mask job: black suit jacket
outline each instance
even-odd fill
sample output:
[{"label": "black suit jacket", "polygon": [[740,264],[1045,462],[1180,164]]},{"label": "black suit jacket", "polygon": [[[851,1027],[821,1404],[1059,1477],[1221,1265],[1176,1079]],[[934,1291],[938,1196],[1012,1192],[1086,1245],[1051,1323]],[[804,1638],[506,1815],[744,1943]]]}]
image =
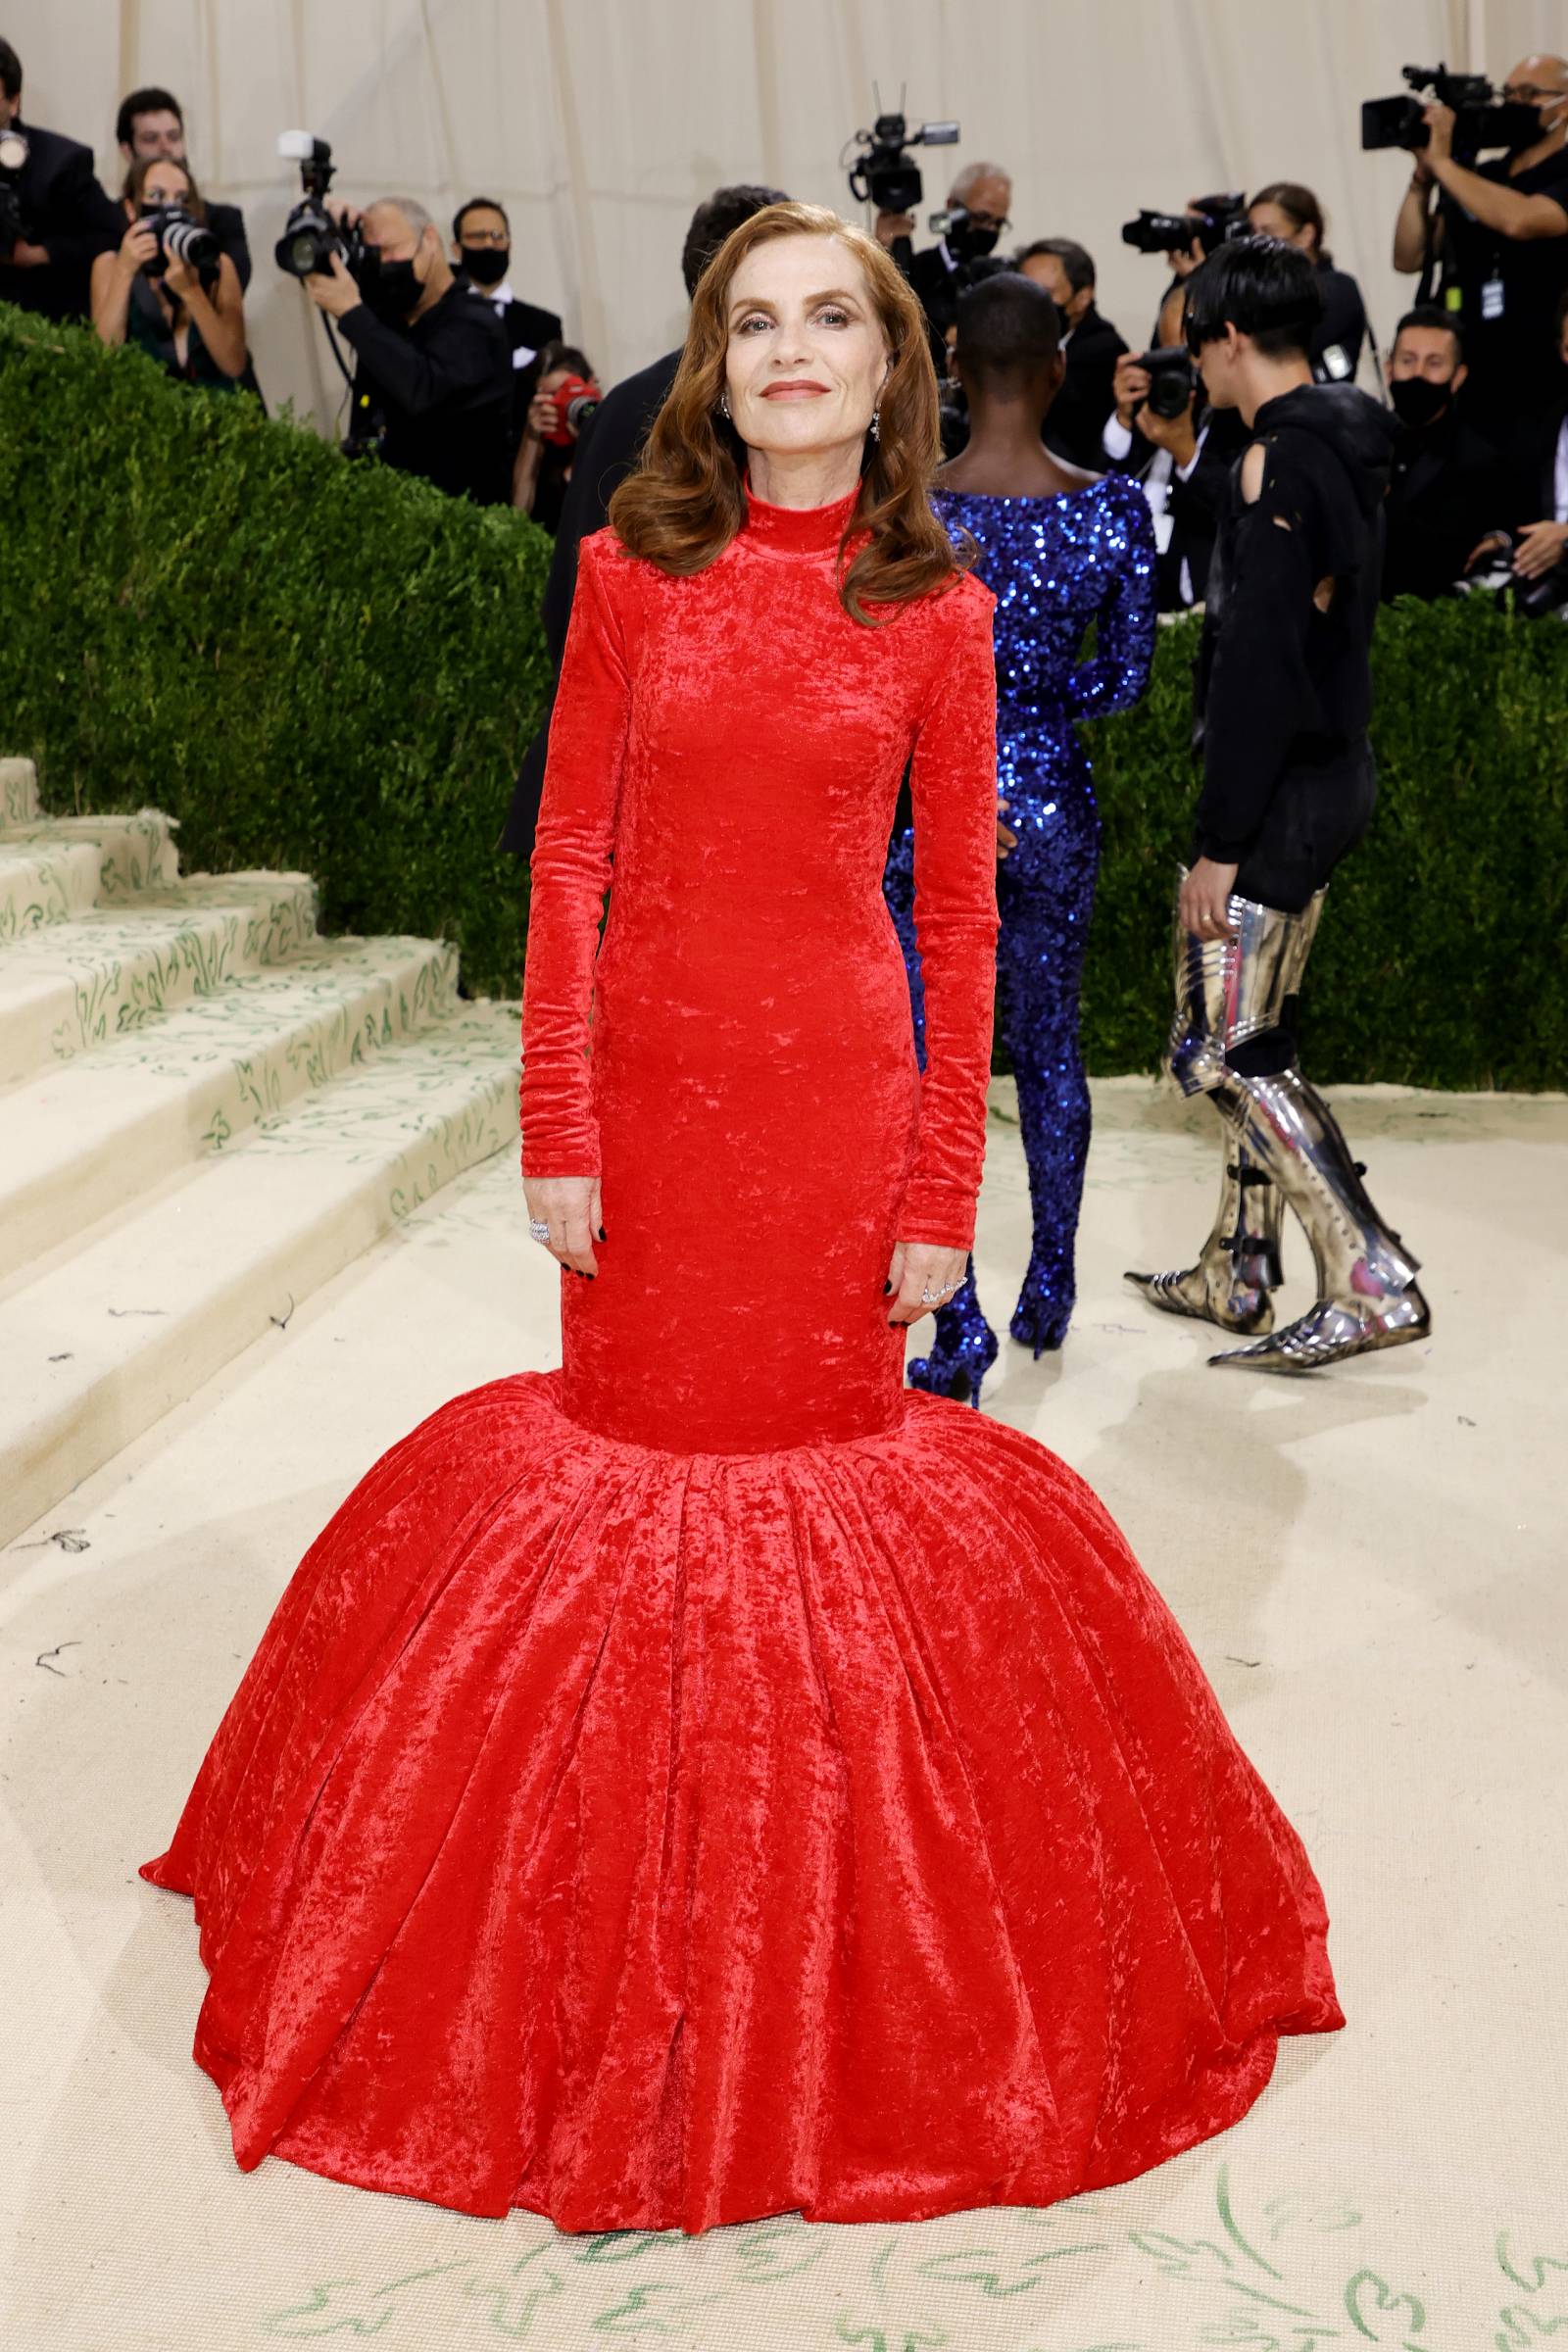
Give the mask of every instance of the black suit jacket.
[{"label": "black suit jacket", "polygon": [[1050,412],[1042,437],[1047,447],[1072,464],[1096,472],[1104,468],[1101,435],[1114,405],[1113,382],[1116,361],[1129,347],[1112,323],[1102,318],[1092,303],[1064,344],[1065,376]]},{"label": "black suit jacket", "polygon": [[207,222],[220,249],[233,263],[242,292],[248,288],[254,270],[242,210],[236,205],[207,201]]},{"label": "black suit jacket", "polygon": [[12,126],[28,142],[28,155],[21,175],[20,196],[25,240],[43,246],[50,255],[49,267],[20,268],[0,264],[0,299],[54,318],[90,316],[90,266],[98,253],[118,247],[127,226],[122,212],[107,196],[95,176],[92,151],[82,144],[16,118]]},{"label": "black suit jacket", "polygon": [[[1506,467],[1494,447],[1452,411],[1423,431],[1402,428],[1395,448],[1391,482],[1386,503],[1387,534],[1381,591],[1385,603],[1404,594],[1429,599],[1452,594],[1469,555],[1489,532],[1513,522]],[[1543,514],[1551,513],[1550,492]]]},{"label": "black suit jacket", "polygon": [[[1204,599],[1215,540],[1220,502],[1235,463],[1250,438],[1237,409],[1207,411],[1205,435],[1197,465],[1185,482],[1171,475],[1166,506],[1174,527],[1167,548],[1156,558],[1156,600],[1160,612],[1185,611],[1180,578],[1182,564],[1187,563],[1195,604]],[[1102,464],[1143,479],[1157,451],[1134,426],[1131,447],[1125,459],[1114,463],[1102,456]]]},{"label": "black suit jacket", "polygon": [[[559,679],[574,593],[580,541],[606,524],[610,498],[634,467],[651,425],[670,389],[681,355],[677,349],[612,388],[580,439],[556,534],[555,551],[543,600],[542,618],[548,650]],[[524,758],[497,848],[526,858],[531,856],[544,779],[555,685],[541,722]]]},{"label": "black suit jacket", "polygon": [[459,279],[479,300],[487,303],[503,327],[512,357],[513,374],[512,438],[514,453],[520,442],[527,417],[527,413],[540,373],[539,361],[546,345],[563,337],[563,320],[554,313],[518,299],[497,306],[488,290],[477,285],[463,271]]}]

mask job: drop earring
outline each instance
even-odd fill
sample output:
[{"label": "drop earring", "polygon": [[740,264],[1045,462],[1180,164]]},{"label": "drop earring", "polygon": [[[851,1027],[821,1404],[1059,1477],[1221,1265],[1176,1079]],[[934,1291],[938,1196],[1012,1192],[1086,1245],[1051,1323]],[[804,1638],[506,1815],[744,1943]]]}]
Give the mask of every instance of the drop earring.
[{"label": "drop earring", "polygon": [[720,394],[719,413],[725,420],[731,420],[731,411],[728,397],[727,389]]},{"label": "drop earring", "polygon": [[880,403],[873,410],[869,425],[870,437],[874,440],[879,440],[879,418]]}]

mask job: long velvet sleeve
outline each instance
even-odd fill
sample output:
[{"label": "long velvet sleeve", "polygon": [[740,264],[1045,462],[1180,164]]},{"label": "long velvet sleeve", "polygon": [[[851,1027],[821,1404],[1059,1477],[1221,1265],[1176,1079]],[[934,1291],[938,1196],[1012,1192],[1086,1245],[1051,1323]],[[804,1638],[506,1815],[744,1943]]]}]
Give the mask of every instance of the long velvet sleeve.
[{"label": "long velvet sleeve", "polygon": [[522,1002],[522,1069],[519,1093],[522,1169],[526,1176],[600,1174],[599,1140],[591,1105],[588,1030],[601,907],[610,880],[617,802],[628,726],[629,691],[624,642],[605,573],[616,561],[608,530],[582,542],[576,590],[551,725],[547,765],[534,851]]},{"label": "long velvet sleeve", "polygon": [[926,1054],[915,1163],[906,1187],[897,1238],[966,1250],[972,1244],[984,1153],[986,1109],[993,1035],[997,934],[996,681],[992,627],[995,597],[970,578],[953,592],[954,625],[917,735],[909,777],[913,819],[914,921],[924,982]]},{"label": "long velvet sleeve", "polygon": [[1148,500],[1139,484],[1124,475],[1104,476],[1101,490],[1109,517],[1104,528],[1117,556],[1110,586],[1097,615],[1095,653],[1076,666],[1069,681],[1069,705],[1074,717],[1102,716],[1133,707],[1146,692],[1152,663],[1156,627],[1156,543]]}]

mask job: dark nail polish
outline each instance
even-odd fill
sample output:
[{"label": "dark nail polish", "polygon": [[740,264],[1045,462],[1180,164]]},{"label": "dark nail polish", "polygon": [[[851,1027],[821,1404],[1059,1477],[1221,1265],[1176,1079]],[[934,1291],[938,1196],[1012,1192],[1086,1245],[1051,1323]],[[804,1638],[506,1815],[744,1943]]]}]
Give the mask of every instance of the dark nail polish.
[{"label": "dark nail polish", "polygon": [[890,1295],[893,1289],[891,1281],[885,1281],[884,1286],[884,1295]]},{"label": "dark nail polish", "polygon": [[608,1238],[605,1228],[602,1226],[598,1229],[601,1242],[607,1240]]}]

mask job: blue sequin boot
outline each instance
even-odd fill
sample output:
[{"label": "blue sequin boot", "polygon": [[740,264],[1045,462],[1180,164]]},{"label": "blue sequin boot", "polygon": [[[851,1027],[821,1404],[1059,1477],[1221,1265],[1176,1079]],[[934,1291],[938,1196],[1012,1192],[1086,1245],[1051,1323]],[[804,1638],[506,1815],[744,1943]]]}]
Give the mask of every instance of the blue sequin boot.
[{"label": "blue sequin boot", "polygon": [[983,1378],[998,1354],[999,1343],[978,1302],[972,1254],[967,1260],[963,1282],[952,1299],[936,1313],[934,1342],[928,1354],[909,1360],[906,1375],[909,1386],[979,1406]]},{"label": "blue sequin boot", "polygon": [[1032,1255],[1009,1325],[1010,1336],[1030,1348],[1036,1360],[1043,1351],[1060,1348],[1067,1332],[1075,1302],[1075,1285],[1069,1272]]}]

